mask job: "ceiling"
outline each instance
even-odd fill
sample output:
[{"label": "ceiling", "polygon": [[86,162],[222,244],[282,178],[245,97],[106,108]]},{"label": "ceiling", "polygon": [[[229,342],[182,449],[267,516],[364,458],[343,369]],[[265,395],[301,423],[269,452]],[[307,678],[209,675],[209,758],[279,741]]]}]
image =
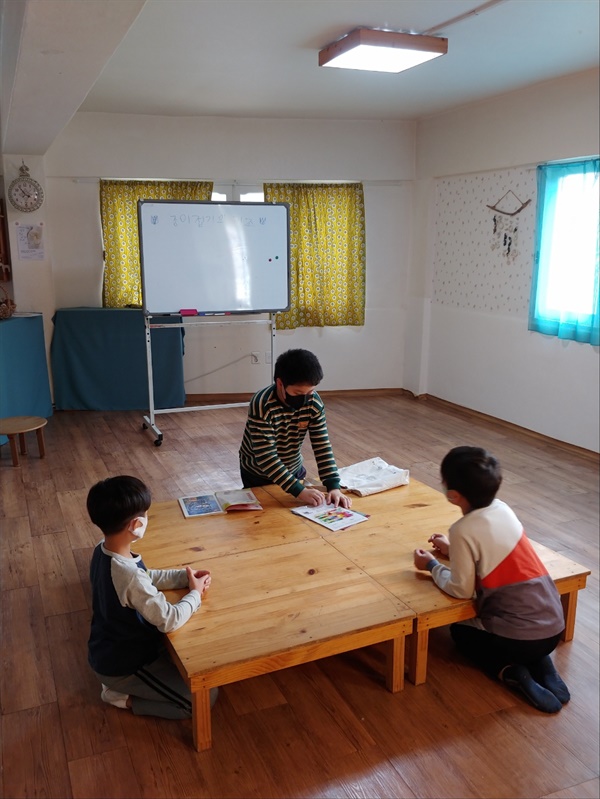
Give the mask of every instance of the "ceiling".
[{"label": "ceiling", "polygon": [[[0,0],[2,28],[0,115],[3,153],[44,153],[76,111],[169,115],[282,118],[415,119],[543,81],[598,66],[599,36],[598,0],[323,0],[65,0]],[[369,73],[318,67],[318,50],[357,26],[386,28],[445,36],[449,41],[448,54],[401,74]]]}]

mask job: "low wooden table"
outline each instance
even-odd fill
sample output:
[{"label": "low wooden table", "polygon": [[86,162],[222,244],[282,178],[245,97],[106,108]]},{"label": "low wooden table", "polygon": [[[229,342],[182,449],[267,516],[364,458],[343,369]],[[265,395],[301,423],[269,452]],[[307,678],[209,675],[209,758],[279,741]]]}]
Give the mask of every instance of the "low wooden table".
[{"label": "low wooden table", "polygon": [[[404,640],[413,630],[414,612],[319,535],[318,526],[295,516],[260,489],[254,490],[265,510],[189,519],[184,518],[177,503],[161,503],[151,507],[148,535],[136,546],[148,568],[171,568],[187,564],[212,570],[212,585],[199,610],[183,627],[167,636],[168,646],[192,693],[194,745],[200,751],[211,747],[210,688],[378,643],[387,642],[386,685],[392,693],[404,688]],[[166,592],[172,602],[183,592]]]},{"label": "low wooden table", "polygon": [[19,466],[19,456],[16,441],[16,437],[18,434],[20,446],[20,451],[22,455],[27,455],[25,433],[35,431],[36,433],[40,458],[45,458],[45,446],[43,432],[43,428],[47,423],[47,419],[35,416],[15,416],[0,418],[0,435],[6,435],[9,440],[13,466]]},{"label": "low wooden table", "polygon": [[[182,628],[167,636],[168,646],[192,692],[194,743],[199,751],[211,747],[210,688],[377,643],[388,642],[386,685],[392,692],[403,689],[405,638],[408,645],[408,678],[417,685],[426,681],[429,630],[476,616],[473,599],[453,599],[435,586],[429,573],[414,569],[413,549],[427,546],[427,540],[433,532],[445,532],[461,513],[440,493],[413,479],[409,485],[364,498],[353,498],[353,508],[370,516],[369,520],[337,534],[289,512],[298,502],[274,486],[254,490],[264,510],[185,519],[176,500],[152,505],[148,535],[135,546],[149,568],[203,567],[210,569],[214,580],[199,612]],[[566,625],[564,640],[573,638],[578,589],[585,587],[588,569],[534,542],[534,546],[555,582],[562,599]],[[183,592],[167,592],[172,602]]]}]

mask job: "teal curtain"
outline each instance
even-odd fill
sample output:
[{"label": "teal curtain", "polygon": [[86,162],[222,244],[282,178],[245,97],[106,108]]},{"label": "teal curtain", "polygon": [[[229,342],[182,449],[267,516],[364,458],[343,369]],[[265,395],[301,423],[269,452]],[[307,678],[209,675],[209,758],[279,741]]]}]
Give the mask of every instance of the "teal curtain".
[{"label": "teal curtain", "polygon": [[600,342],[599,307],[599,254],[598,183],[600,158],[590,158],[582,160],[541,165],[537,169],[537,192],[536,245],[528,329],[542,333],[598,346]]}]

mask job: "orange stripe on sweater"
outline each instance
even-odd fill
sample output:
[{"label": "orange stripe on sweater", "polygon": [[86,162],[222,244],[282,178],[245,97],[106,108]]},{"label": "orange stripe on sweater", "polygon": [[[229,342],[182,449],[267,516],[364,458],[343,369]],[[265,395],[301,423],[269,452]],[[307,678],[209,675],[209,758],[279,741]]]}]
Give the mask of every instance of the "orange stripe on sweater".
[{"label": "orange stripe on sweater", "polygon": [[523,532],[519,541],[512,551],[500,564],[481,580],[481,585],[487,589],[500,587],[534,579],[548,574],[547,570],[537,555],[525,533]]}]

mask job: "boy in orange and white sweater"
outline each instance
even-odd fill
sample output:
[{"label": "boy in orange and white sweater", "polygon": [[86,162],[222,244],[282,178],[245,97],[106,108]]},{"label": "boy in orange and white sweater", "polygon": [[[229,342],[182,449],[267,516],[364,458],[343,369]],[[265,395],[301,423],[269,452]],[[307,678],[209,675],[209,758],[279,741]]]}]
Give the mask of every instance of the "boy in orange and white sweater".
[{"label": "boy in orange and white sweater", "polygon": [[[463,446],[452,449],[441,462],[441,476],[448,501],[462,509],[463,517],[450,527],[449,536],[434,534],[429,539],[435,551],[414,550],[414,563],[417,568],[430,571],[435,583],[449,595],[460,598],[476,597],[478,614],[475,619],[451,625],[451,635],[459,650],[493,678],[497,678],[519,691],[539,710],[549,713],[557,712],[571,698],[568,689],[554,668],[550,655],[557,646],[564,628],[564,618],[560,597],[552,579],[533,548],[520,522],[510,507],[496,497],[502,478],[499,462],[482,448]],[[450,566],[441,563],[433,556],[438,553],[450,558]]]}]

